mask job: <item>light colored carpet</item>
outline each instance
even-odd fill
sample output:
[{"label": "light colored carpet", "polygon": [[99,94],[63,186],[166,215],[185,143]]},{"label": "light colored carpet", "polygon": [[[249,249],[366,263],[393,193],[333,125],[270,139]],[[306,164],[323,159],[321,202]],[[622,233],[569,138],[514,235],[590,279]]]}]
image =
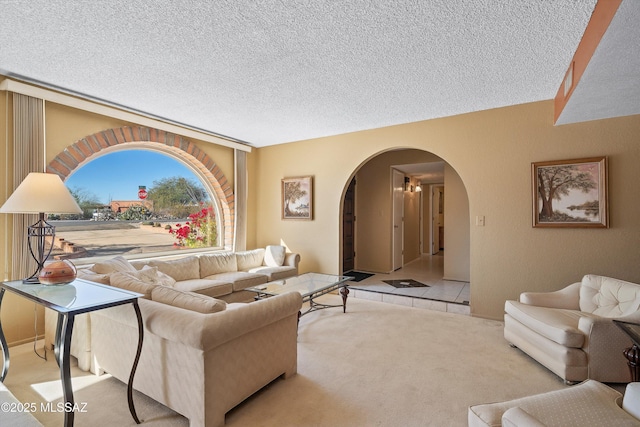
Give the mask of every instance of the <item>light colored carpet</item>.
[{"label": "light colored carpet", "polygon": [[[511,348],[504,339],[502,322],[350,298],[344,315],[340,309],[322,310],[305,315],[300,321],[298,343],[298,375],[286,380],[277,380],[228,413],[225,422],[229,427],[252,426],[467,426],[467,406],[510,399],[566,387],[559,378],[518,350]],[[86,402],[87,413],[76,414],[76,426],[122,426],[135,425],[128,411],[125,385],[110,377],[96,377],[74,370],[78,388],[83,380],[88,384],[75,392],[76,402]],[[5,384],[22,402],[44,402],[41,393],[54,398],[55,390],[41,385],[50,381],[59,384],[57,367],[52,356],[47,363],[37,358],[28,346],[12,348],[11,368]],[[187,420],[137,392],[134,397],[138,414],[147,426],[188,426]],[[62,414],[37,412],[35,416],[48,427],[62,425]],[[338,303],[339,297],[327,294],[328,303]],[[40,384],[37,388],[50,390],[37,392],[31,384]]]}]

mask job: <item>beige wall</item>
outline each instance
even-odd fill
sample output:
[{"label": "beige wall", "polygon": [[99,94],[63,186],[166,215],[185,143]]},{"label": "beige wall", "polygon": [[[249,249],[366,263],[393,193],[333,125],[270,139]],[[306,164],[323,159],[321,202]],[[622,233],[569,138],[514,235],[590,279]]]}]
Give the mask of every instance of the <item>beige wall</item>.
[{"label": "beige wall", "polygon": [[470,230],[469,203],[467,193],[461,178],[450,165],[445,164],[445,171],[444,222],[445,226],[444,249],[444,278],[448,280],[465,281],[470,281]]},{"label": "beige wall", "polygon": [[[474,315],[498,319],[502,317],[504,301],[526,290],[555,290],[580,279],[586,273],[603,274],[640,283],[640,265],[637,254],[640,237],[640,200],[632,189],[639,177],[640,151],[640,118],[635,116],[553,127],[553,101],[534,103],[263,148],[259,150],[254,191],[256,243],[260,246],[282,241],[293,251],[302,253],[301,270],[337,273],[340,268],[341,202],[345,187],[355,171],[371,157],[393,148],[413,148],[433,153],[446,161],[458,174],[468,193],[470,219],[483,214],[487,220],[484,227],[470,226],[470,258],[471,310]],[[531,227],[531,162],[559,159],[571,159],[601,155],[609,156],[611,229],[543,229]],[[280,221],[280,179],[286,176],[315,175],[315,217],[313,221]],[[383,241],[380,250],[390,250]]]}]

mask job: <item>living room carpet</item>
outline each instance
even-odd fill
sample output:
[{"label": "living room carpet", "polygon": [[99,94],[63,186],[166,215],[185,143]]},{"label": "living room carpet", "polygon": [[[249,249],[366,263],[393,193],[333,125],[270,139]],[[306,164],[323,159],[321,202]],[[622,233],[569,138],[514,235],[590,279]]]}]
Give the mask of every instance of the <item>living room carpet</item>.
[{"label": "living room carpet", "polygon": [[[350,298],[344,315],[340,309],[328,309],[309,313],[300,319],[298,341],[298,374],[286,380],[276,380],[227,414],[226,425],[230,427],[263,426],[467,426],[467,406],[505,400],[566,387],[559,378],[520,351],[510,347],[503,337],[503,322]],[[135,426],[127,408],[126,385],[108,376],[81,384],[75,379],[73,387],[85,386],[75,392],[76,402],[87,402],[87,412],[76,414],[76,426]],[[5,384],[21,402],[36,402],[43,399],[31,385],[59,381],[57,366],[51,356],[47,362],[40,359],[25,345],[11,350],[11,368]],[[134,397],[137,410],[146,427],[188,426],[186,419],[136,391]],[[62,414],[36,412],[35,416],[46,426],[62,425]],[[340,303],[340,296],[326,295],[323,302]],[[73,375],[79,379],[92,375],[73,369]]]}]

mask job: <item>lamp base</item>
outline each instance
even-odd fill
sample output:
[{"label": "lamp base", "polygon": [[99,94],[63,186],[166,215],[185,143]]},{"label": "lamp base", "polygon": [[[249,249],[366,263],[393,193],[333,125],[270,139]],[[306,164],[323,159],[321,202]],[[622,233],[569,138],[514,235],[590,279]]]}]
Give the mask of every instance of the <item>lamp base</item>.
[{"label": "lamp base", "polygon": [[[40,213],[38,221],[28,227],[27,231],[29,252],[37,264],[36,271],[29,277],[23,280],[23,284],[32,284],[37,285],[41,284],[39,279],[39,275],[44,266],[45,262],[51,253],[53,248],[53,243],[55,236],[55,227],[52,225],[46,222],[44,213]],[[48,236],[51,240],[51,243],[47,249],[46,240]]]}]

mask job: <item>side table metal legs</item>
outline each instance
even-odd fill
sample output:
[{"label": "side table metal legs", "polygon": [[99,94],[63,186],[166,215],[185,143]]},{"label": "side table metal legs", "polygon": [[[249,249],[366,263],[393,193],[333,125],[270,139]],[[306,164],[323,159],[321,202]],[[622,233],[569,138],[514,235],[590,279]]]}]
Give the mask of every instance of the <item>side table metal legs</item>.
[{"label": "side table metal legs", "polygon": [[64,417],[64,423],[65,427],[70,427],[74,425],[75,410],[73,391],[71,383],[70,362],[70,347],[73,327],[75,316],[70,314],[65,315],[58,312],[58,327],[61,326],[62,334],[57,338],[56,347],[58,350],[56,353],[56,359],[60,368],[60,372],[62,383],[65,406]]},{"label": "side table metal legs", "polygon": [[139,424],[141,423],[136,413],[134,404],[133,399],[133,381],[141,353],[143,341],[144,334],[144,330],[142,317],[140,309],[137,301],[133,302],[134,309],[136,313],[138,326],[139,337],[136,355],[133,363],[128,383],[128,389],[127,394],[129,409],[132,416],[136,423]]},{"label": "side table metal legs", "polygon": [[[54,349],[55,358],[60,369],[65,405],[65,418],[64,425],[67,427],[73,426],[75,413],[73,392],[71,384],[70,365],[70,345],[74,320],[74,316],[59,313],[56,328],[56,335]],[[139,337],[136,354],[131,371],[128,384],[127,396],[129,409],[134,421],[139,425],[141,422],[137,415],[133,400],[133,381],[142,350],[144,331],[143,322],[141,313],[137,300],[133,304],[137,319]],[[8,369],[8,355],[5,359],[7,360],[6,365]],[[3,334],[0,338],[4,339]],[[3,350],[6,346],[7,345],[3,345]]]},{"label": "side table metal legs", "polygon": [[[0,346],[2,347],[3,355],[3,363],[2,370],[0,376],[0,382],[4,382],[9,368],[10,362],[8,346],[2,328],[1,319],[0,321]],[[4,296],[5,289],[3,287],[0,291],[0,308],[1,308],[3,296]]]}]

